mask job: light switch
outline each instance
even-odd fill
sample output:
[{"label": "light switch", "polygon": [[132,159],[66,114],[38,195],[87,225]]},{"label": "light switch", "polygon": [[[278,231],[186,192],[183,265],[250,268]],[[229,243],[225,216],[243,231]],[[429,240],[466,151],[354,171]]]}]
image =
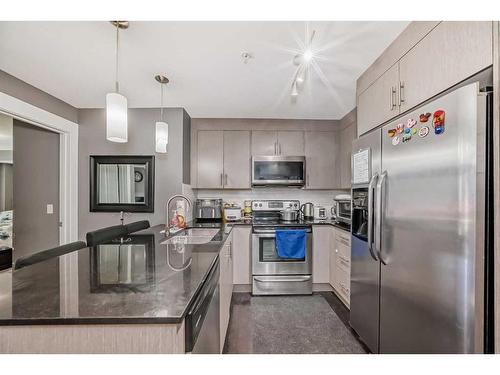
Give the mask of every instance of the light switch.
[{"label": "light switch", "polygon": [[47,214],[52,214],[54,213],[53,204],[47,204]]}]

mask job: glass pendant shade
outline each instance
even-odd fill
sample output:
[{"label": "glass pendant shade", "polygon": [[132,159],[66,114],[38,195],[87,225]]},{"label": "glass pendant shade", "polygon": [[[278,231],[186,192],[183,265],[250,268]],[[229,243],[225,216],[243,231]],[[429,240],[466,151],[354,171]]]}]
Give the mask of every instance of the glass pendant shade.
[{"label": "glass pendant shade", "polygon": [[167,151],[168,139],[168,124],[164,122],[156,122],[156,135],[155,133],[156,142],[155,151],[158,153],[166,153]]},{"label": "glass pendant shade", "polygon": [[106,139],[111,142],[126,143],[128,139],[127,104],[127,99],[122,95],[118,93],[108,93],[106,96]]}]

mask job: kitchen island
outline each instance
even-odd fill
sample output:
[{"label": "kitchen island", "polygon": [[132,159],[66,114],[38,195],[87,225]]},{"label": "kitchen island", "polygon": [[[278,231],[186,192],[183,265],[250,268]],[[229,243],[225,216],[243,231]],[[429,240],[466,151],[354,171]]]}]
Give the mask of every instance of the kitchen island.
[{"label": "kitchen island", "polygon": [[123,240],[118,239],[105,244],[87,248],[13,271],[0,272],[0,284],[13,286],[2,289],[0,297],[0,353],[185,353],[185,316],[218,259],[232,227],[217,223],[191,227],[211,227],[219,230],[210,241],[202,244],[164,243],[167,238],[161,232],[164,226],[156,226],[133,234]]}]

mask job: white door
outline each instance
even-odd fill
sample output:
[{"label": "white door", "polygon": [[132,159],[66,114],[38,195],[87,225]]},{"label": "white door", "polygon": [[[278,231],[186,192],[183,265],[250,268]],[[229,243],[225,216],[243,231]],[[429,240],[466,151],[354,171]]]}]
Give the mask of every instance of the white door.
[{"label": "white door", "polygon": [[399,108],[397,105],[397,89],[399,86],[399,66],[397,62],[362,93],[358,96],[357,113],[357,128],[358,136],[367,132],[399,114]]},{"label": "white door", "polygon": [[197,155],[197,188],[223,188],[223,131],[214,131],[200,130],[198,132]]},{"label": "white door", "polygon": [[278,155],[285,156],[304,156],[304,131],[278,131],[277,135],[278,143]]},{"label": "white door", "polygon": [[338,188],[340,184],[339,179],[339,171],[338,164],[339,152],[337,132],[316,131],[312,132],[305,132],[306,175],[306,189],[329,189]]},{"label": "white door", "polygon": [[468,21],[458,22],[442,22],[429,34],[400,60],[399,64],[401,84],[405,86],[402,90],[401,112],[408,110],[478,72],[492,64],[492,22],[472,22]]},{"label": "white door", "polygon": [[250,173],[251,168],[250,163],[250,131],[224,131],[223,139],[224,137],[224,188],[243,189],[247,189],[251,188]]},{"label": "white door", "polygon": [[252,156],[272,156],[277,155],[277,131],[252,131],[251,137],[252,143],[251,149],[252,151]]}]

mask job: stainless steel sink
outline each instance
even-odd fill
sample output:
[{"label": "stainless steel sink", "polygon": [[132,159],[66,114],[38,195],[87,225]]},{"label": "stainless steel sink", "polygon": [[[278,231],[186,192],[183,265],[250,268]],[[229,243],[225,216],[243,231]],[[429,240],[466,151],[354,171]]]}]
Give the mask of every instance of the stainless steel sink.
[{"label": "stainless steel sink", "polygon": [[219,229],[201,228],[191,228],[183,231],[179,234],[172,237],[162,242],[162,244],[202,244],[210,242],[215,235],[219,232]]}]

